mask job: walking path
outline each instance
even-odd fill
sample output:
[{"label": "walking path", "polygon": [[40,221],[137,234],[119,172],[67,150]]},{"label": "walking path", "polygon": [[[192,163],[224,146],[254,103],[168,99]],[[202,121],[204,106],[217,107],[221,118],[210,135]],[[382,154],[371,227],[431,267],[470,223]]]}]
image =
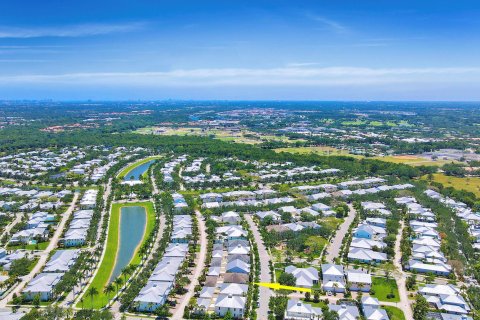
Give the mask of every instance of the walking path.
[{"label": "walking path", "polygon": [[66,212],[62,215],[62,219],[59,224],[48,246],[45,250],[41,252],[39,260],[35,266],[28,275],[24,276],[19,284],[5,297],[0,301],[0,309],[6,306],[8,302],[12,299],[14,294],[19,295],[24,287],[45,265],[49,256],[50,252],[56,248],[59,240],[65,227],[67,221],[74,210],[77,201],[79,196],[79,192],[76,192],[70,205]]},{"label": "walking path", "polygon": [[335,257],[339,257],[340,251],[342,244],[342,242],[347,232],[357,213],[352,204],[348,204],[349,210],[348,216],[346,217],[344,221],[340,227],[337,231],[328,248],[327,253],[326,259],[328,263],[333,263]]},{"label": "walking path", "polygon": [[197,262],[193,273],[190,279],[191,281],[187,293],[183,297],[180,303],[176,309],[174,313],[170,319],[177,320],[183,319],[184,310],[193,296],[195,287],[198,283],[198,279],[202,273],[202,272],[205,267],[205,262],[207,250],[207,239],[205,223],[204,219],[200,212],[196,209],[195,214],[197,218],[200,236],[200,250]]},{"label": "walking path", "polygon": [[[260,263],[260,282],[271,282],[270,271],[269,265],[270,257],[266,249],[261,236],[256,225],[252,219],[251,215],[247,214],[246,213],[245,218],[253,234],[256,243],[258,248]],[[270,298],[272,294],[271,289],[261,286],[259,289],[259,305],[257,311],[257,318],[260,320],[264,320],[268,319],[269,303]]]},{"label": "walking path", "polygon": [[393,262],[395,267],[397,268],[397,272],[395,272],[394,276],[396,280],[399,293],[400,300],[399,305],[400,309],[404,312],[406,319],[413,319],[413,315],[408,294],[406,287],[406,275],[402,268],[401,261],[402,254],[401,251],[401,241],[403,230],[405,226],[404,221],[400,221],[400,229],[396,239],[395,248],[395,257]]}]

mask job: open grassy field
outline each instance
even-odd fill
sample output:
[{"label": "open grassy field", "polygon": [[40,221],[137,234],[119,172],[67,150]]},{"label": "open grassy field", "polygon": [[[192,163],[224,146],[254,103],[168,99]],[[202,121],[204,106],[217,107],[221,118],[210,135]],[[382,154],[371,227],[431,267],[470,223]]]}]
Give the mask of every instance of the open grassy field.
[{"label": "open grassy field", "polygon": [[141,134],[150,134],[165,135],[169,136],[173,135],[184,136],[197,136],[212,137],[223,141],[250,144],[258,144],[267,141],[279,141],[292,143],[298,141],[305,141],[300,139],[294,140],[290,139],[286,136],[264,135],[244,129],[240,131],[234,131],[226,129],[212,129],[196,127],[180,127],[176,128],[170,127],[147,127],[138,129],[133,132]]},{"label": "open grassy field", "polygon": [[280,148],[274,149],[274,151],[279,152],[285,152],[303,154],[308,154],[312,153],[320,155],[328,156],[329,155],[346,155],[354,157],[358,157],[358,156],[350,154],[347,150],[343,150],[332,147],[326,146],[317,146],[315,147],[300,147],[284,148]]},{"label": "open grassy field", "polygon": [[[452,187],[457,189],[462,190],[468,191],[474,193],[478,197],[480,197],[480,177],[457,177],[447,176],[441,173],[433,174],[433,181],[443,184],[446,187]],[[427,176],[422,177],[422,179],[426,180]]]},{"label": "open grassy field", "polygon": [[83,307],[81,303],[77,304],[77,307],[81,307],[98,309],[106,305],[108,298],[103,292],[104,287],[108,284],[111,274],[114,268],[119,244],[120,216],[121,208],[131,206],[141,206],[145,208],[147,213],[146,228],[143,238],[139,246],[138,246],[130,264],[137,264],[140,262],[140,258],[137,253],[139,248],[153,228],[155,220],[155,213],[153,203],[149,202],[138,202],[134,203],[112,203],[106,248],[106,253],[102,260],[99,268],[95,276],[87,290],[91,287],[95,287],[99,293],[93,300],[85,294],[83,300]]},{"label": "open grassy field", "polygon": [[[394,279],[389,279],[377,277],[372,277],[372,290],[376,293],[371,295],[375,297],[380,301],[397,302],[401,301],[400,299],[396,282]],[[391,293],[395,294],[393,298],[386,298]]]},{"label": "open grassy field", "polygon": [[141,160],[133,163],[128,166],[121,171],[118,175],[118,178],[122,179],[123,177],[124,179],[125,175],[133,169],[139,166],[152,160],[161,158],[163,156],[157,155],[159,156],[152,156]]},{"label": "open grassy field", "polygon": [[389,162],[405,164],[413,166],[418,166],[422,165],[431,166],[441,166],[445,164],[445,163],[449,163],[452,161],[442,160],[429,160],[429,159],[413,155],[394,155],[396,156],[392,156],[376,157],[374,158],[382,161]]},{"label": "open grassy field", "polygon": [[382,306],[381,308],[385,309],[390,318],[390,320],[405,320],[405,316],[401,309],[391,306]]}]

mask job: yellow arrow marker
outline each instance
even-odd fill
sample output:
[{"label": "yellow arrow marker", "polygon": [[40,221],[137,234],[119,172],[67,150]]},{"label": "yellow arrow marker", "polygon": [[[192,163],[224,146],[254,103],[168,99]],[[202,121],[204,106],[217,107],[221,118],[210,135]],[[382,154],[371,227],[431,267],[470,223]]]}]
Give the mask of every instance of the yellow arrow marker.
[{"label": "yellow arrow marker", "polygon": [[298,287],[282,285],[278,283],[269,283],[262,282],[258,283],[254,283],[260,286],[266,287],[275,290],[288,290],[293,291],[308,292],[312,293],[312,290],[308,288]]}]

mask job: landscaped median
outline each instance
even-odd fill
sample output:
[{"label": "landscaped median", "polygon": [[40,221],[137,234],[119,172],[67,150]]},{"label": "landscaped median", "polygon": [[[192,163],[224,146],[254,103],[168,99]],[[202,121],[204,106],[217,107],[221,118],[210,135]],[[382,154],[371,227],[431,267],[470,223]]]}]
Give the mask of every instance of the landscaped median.
[{"label": "landscaped median", "polygon": [[158,155],[156,156],[151,156],[141,160],[133,163],[126,167],[118,174],[118,178],[122,179],[132,170],[137,167],[150,161],[162,158],[162,156]]},{"label": "landscaped median", "polygon": [[[109,283],[110,278],[116,262],[119,249],[120,240],[121,208],[128,207],[144,207],[146,211],[146,223],[145,228],[141,242],[136,248],[132,258],[129,263],[131,265],[140,264],[141,258],[138,252],[141,247],[145,242],[148,236],[152,231],[155,225],[155,212],[153,202],[146,202],[122,203],[116,203],[112,204],[109,223],[106,250],[97,273],[83,296],[83,302],[78,302],[77,307],[92,308],[97,309],[106,305],[108,301],[116,292],[105,294],[104,289]],[[97,294],[93,295],[89,294],[91,288],[96,288]]]}]

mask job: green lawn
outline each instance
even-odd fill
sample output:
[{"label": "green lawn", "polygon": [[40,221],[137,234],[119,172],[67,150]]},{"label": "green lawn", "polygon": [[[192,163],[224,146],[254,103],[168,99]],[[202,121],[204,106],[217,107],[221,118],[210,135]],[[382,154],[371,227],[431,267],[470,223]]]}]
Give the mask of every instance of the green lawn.
[{"label": "green lawn", "polygon": [[7,249],[12,250],[24,249],[27,250],[37,250],[41,251],[45,250],[48,246],[49,245],[49,241],[45,242],[38,243],[38,247],[37,249],[37,245],[33,244],[24,245],[20,244],[16,245],[7,245]]},{"label": "green lawn", "polygon": [[325,302],[321,300],[318,302],[314,302],[313,299],[313,295],[312,293],[310,300],[311,301],[307,301],[303,298],[301,299],[304,303],[309,304],[313,307],[320,308],[326,307],[326,306]]},{"label": "green lawn", "polygon": [[118,178],[122,179],[123,178],[133,169],[139,166],[152,160],[158,159],[162,157],[163,156],[151,156],[131,164],[125,168],[118,174]]},{"label": "green lawn", "polygon": [[[84,295],[84,300],[83,307],[88,308],[93,308],[97,309],[102,307],[106,304],[108,300],[106,296],[103,292],[104,287],[108,284],[111,274],[115,265],[116,257],[119,241],[120,213],[122,207],[137,206],[142,206],[146,208],[147,215],[146,228],[141,244],[144,242],[147,236],[153,230],[155,219],[155,213],[153,205],[151,202],[138,202],[134,203],[114,203],[112,206],[106,248],[106,252],[100,265],[98,272],[87,290],[91,287],[95,287],[99,293],[93,300]],[[135,252],[131,261],[130,264],[139,264],[141,257]],[[76,307],[82,307],[82,303],[78,303]]]},{"label": "green lawn", "polygon": [[389,315],[390,320],[405,320],[405,316],[401,309],[391,306],[382,306],[381,308],[385,309],[386,310],[388,315]]},{"label": "green lawn", "polygon": [[[376,277],[372,277],[372,290],[376,293],[371,295],[375,297],[381,301],[396,302],[400,301],[398,290],[396,282],[394,279],[389,279]],[[393,298],[386,298],[391,293],[395,294]]]}]

